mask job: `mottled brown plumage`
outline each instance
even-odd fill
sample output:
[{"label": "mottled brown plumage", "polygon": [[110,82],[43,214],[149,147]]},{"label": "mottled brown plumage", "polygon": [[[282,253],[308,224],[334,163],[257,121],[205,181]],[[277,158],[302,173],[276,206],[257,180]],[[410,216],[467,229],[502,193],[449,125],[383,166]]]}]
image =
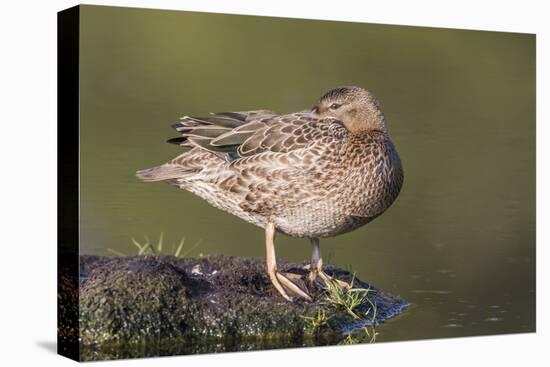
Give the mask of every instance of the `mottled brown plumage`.
[{"label": "mottled brown plumage", "polygon": [[278,231],[294,237],[316,239],[340,234],[360,227],[383,213],[397,197],[403,182],[403,173],[399,156],[389,137],[385,118],[376,99],[367,91],[358,87],[343,87],[328,91],[310,111],[281,115],[268,111],[257,111],[218,113],[208,117],[184,117],[174,126],[182,136],[168,141],[191,149],[163,165],[137,172],[138,176],[146,181],[165,181],[196,194],[215,206],[258,226],[265,227],[271,222]]}]

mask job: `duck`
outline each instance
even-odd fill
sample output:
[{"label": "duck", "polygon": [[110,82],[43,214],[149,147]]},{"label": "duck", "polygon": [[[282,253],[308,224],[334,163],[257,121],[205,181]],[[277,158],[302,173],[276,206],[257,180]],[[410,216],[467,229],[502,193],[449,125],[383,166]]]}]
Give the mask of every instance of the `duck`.
[{"label": "duck", "polygon": [[136,176],[146,182],[165,182],[197,195],[213,206],[265,230],[266,268],[269,279],[280,295],[288,301],[302,300],[312,301],[312,296],[308,289],[295,280],[295,276],[278,270],[275,248],[275,235],[280,233],[296,238],[308,239],[312,247],[311,261],[304,267],[309,270],[307,281],[326,283],[334,280],[340,287],[349,289],[351,285],[345,281],[334,279],[323,271],[323,262],[320,250],[320,239],[329,238],[358,229],[384,213],[398,197],[404,181],[403,167],[396,148],[390,138],[385,115],[378,100],[365,88],[354,86],[345,86],[332,89],[323,94],[312,108],[290,114],[280,114],[267,110],[212,113],[202,117],[183,116],[172,126],[180,135],[167,141],[184,148],[183,153],[161,165],[137,171]]}]

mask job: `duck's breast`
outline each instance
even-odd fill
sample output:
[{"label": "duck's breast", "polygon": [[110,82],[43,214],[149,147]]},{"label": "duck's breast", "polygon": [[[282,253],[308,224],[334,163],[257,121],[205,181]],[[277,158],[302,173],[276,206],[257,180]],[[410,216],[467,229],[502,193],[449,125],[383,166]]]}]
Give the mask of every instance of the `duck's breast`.
[{"label": "duck's breast", "polygon": [[304,167],[305,183],[310,196],[300,206],[289,208],[279,217],[281,230],[288,234],[299,237],[327,237],[351,231],[369,222],[384,212],[397,198],[403,182],[403,171],[397,151],[389,139],[377,137],[366,141],[352,141],[343,143],[339,146],[327,147],[327,151],[320,155],[310,168]]},{"label": "duck's breast", "polygon": [[396,199],[401,189],[403,182],[403,171],[401,161],[393,143],[387,138],[371,140],[359,149],[355,150],[345,183],[346,189],[342,190],[347,193],[343,198],[352,209],[349,214],[362,217],[373,219],[383,213]]}]

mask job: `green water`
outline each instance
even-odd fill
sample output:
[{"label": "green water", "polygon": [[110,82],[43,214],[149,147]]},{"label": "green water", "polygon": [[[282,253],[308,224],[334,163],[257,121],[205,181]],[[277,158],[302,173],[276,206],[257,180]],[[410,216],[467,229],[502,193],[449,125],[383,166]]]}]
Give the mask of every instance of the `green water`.
[{"label": "green water", "polygon": [[[107,255],[110,249],[131,255],[137,251],[129,239],[157,238],[163,231],[166,250],[185,236],[187,249],[198,240],[202,242],[188,256],[219,253],[242,256],[264,256],[263,230],[216,209],[191,194],[162,183],[146,184],[135,178],[135,171],[165,162],[180,153],[180,148],[163,142],[176,135],[169,125],[185,114],[202,115],[212,111],[262,109],[290,112],[310,107],[323,92],[338,85],[365,86],[378,97],[387,116],[391,137],[398,149],[405,168],[405,184],[397,201],[384,215],[357,231],[320,242],[326,260],[338,266],[351,267],[359,277],[408,300],[414,306],[401,316],[380,327],[377,341],[402,340],[535,331],[535,39],[533,35],[268,18],[84,6],[81,13],[81,253]],[[309,242],[278,236],[277,256],[294,261],[306,260],[310,255]]]}]

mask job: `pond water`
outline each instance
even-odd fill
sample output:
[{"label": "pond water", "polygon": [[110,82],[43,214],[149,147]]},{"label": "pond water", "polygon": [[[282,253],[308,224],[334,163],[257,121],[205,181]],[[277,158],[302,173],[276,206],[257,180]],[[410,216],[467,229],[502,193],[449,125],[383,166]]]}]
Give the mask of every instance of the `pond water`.
[{"label": "pond water", "polygon": [[[216,209],[191,194],[162,183],[146,184],[135,178],[135,171],[165,162],[180,153],[179,147],[164,142],[177,134],[169,126],[184,114],[203,115],[209,112],[265,108],[284,113],[310,108],[324,91],[340,85],[360,85],[372,91],[380,101],[389,123],[390,134],[399,152],[405,169],[405,183],[399,198],[386,213],[368,225],[351,233],[321,241],[325,262],[352,269],[358,276],[393,294],[400,295],[413,305],[406,313],[380,326],[376,342],[535,331],[535,39],[533,35],[316,21],[83,6],[81,26],[81,254],[137,253],[131,238],[141,241],[147,236],[156,241],[163,232],[166,253],[184,237],[186,256],[219,253],[240,256],[264,256],[263,230]],[[310,258],[309,242],[281,236],[277,240],[277,256],[294,262]]]}]

